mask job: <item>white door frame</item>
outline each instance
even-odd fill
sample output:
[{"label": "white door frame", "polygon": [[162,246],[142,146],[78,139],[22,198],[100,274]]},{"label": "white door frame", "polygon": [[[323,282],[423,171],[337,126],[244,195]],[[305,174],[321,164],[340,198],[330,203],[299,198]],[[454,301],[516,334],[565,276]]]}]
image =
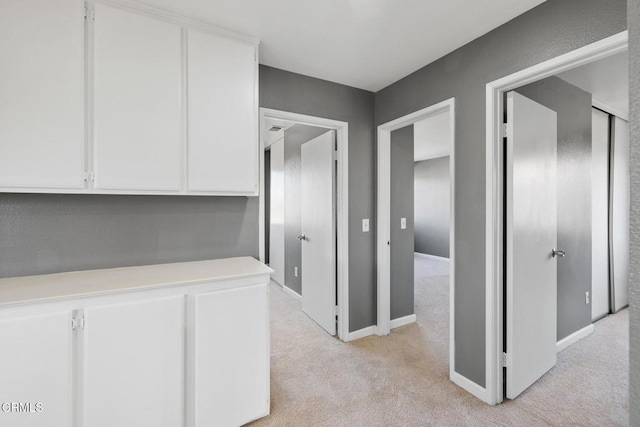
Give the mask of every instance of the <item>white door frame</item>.
[{"label": "white door frame", "polygon": [[344,341],[348,341],[349,335],[349,268],[348,191],[348,123],[340,121],[295,113],[265,108],[260,108],[260,185],[259,208],[259,255],[261,262],[265,261],[265,199],[264,195],[265,185],[264,151],[267,136],[265,132],[265,119],[273,119],[293,122],[300,124],[336,130],[337,150],[337,195],[336,199],[337,217],[337,258],[336,262],[337,270],[338,324],[338,337]]},{"label": "white door frame", "polygon": [[510,90],[607,57],[628,50],[628,32],[625,31],[491,82],[486,85],[486,388],[476,387],[476,392],[470,391],[480,399],[492,405],[502,402],[503,398],[502,352],[503,334],[503,278],[504,266],[502,261],[503,249],[503,187],[504,173],[502,165],[502,142],[503,94]]},{"label": "white door frame", "polygon": [[455,234],[455,123],[455,97],[378,126],[377,135],[378,140],[377,209],[377,335],[388,335],[391,329],[390,310],[390,248],[389,244],[391,231],[390,216],[390,197],[391,175],[390,171],[391,151],[391,132],[422,120],[439,113],[448,112],[450,116],[451,135],[450,148],[450,249],[450,347],[449,355],[450,377],[454,376],[454,310]]}]

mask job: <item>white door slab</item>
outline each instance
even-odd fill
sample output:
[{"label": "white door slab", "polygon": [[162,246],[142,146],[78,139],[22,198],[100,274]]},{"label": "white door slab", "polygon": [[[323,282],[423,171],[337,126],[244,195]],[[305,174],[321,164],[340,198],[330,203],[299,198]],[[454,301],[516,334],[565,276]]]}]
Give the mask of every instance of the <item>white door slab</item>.
[{"label": "white door slab", "polygon": [[613,287],[612,311],[617,312],[628,305],[629,257],[630,191],[629,144],[629,122],[616,117],[614,123],[612,156],[611,191],[611,261],[613,277]]},{"label": "white door slab", "polygon": [[335,132],[330,131],[302,145],[301,164],[302,188],[302,307],[304,312],[332,335],[336,334],[335,308],[336,304],[336,276],[335,272],[336,256],[335,193]]},{"label": "white door slab", "polygon": [[592,295],[591,301],[592,320],[598,319],[609,313],[609,213],[609,114],[594,108],[592,112],[592,166],[591,170],[592,188]]},{"label": "white door slab", "polygon": [[271,278],[283,287],[285,284],[285,246],[285,226],[284,222],[285,216],[284,152],[284,140],[281,139],[270,146],[270,200],[269,265],[274,271]]},{"label": "white door slab", "polygon": [[552,250],[557,249],[557,196],[556,185],[557,143],[557,116],[555,112],[517,93],[509,92],[507,99],[508,120],[510,125],[507,139],[506,250],[506,287],[507,385],[507,398],[514,399],[556,364],[557,314],[557,257],[552,256]]}]

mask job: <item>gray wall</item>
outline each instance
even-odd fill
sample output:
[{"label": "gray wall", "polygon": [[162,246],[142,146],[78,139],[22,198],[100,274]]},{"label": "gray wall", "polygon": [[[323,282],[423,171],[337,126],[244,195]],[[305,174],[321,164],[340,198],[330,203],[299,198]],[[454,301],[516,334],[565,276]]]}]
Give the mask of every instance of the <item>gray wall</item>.
[{"label": "gray wall", "polygon": [[567,257],[558,259],[557,278],[558,295],[557,300],[557,340],[562,339],[583,328],[591,323],[591,306],[585,303],[585,292],[591,292],[592,272],[591,231],[592,227],[591,217],[592,95],[556,77],[552,77],[517,89],[519,93],[557,112],[558,128],[557,167],[557,216],[558,232],[557,243],[559,248],[566,251]]},{"label": "gray wall", "polygon": [[629,5],[630,59],[630,95],[631,115],[630,119],[631,133],[630,139],[631,197],[630,252],[630,272],[629,289],[630,313],[630,426],[640,426],[640,401],[640,244],[640,106],[640,0],[630,0]]},{"label": "gray wall", "polygon": [[455,211],[454,216],[456,230],[455,251],[455,338],[456,347],[455,368],[457,372],[481,386],[485,386],[485,285],[485,226],[485,108],[487,83],[622,31],[626,30],[626,2],[622,0],[549,0],[539,6],[376,93],[376,124],[381,124],[452,97],[456,99]]},{"label": "gray wall", "polygon": [[[285,285],[301,295],[302,266],[301,261],[301,241],[296,237],[302,234],[301,223],[301,146],[315,137],[327,132],[327,129],[302,125],[296,125],[284,131],[284,161],[285,205]],[[294,267],[298,267],[299,275],[295,278]]]},{"label": "gray wall", "polygon": [[[350,332],[376,324],[376,280],[375,257],[375,236],[373,232],[363,233],[361,229],[361,219],[366,218],[374,219],[375,209],[375,161],[373,109],[374,105],[374,93],[273,68],[260,65],[260,106],[275,109],[349,122],[349,268]],[[375,230],[375,222],[371,220],[370,229]]]},{"label": "gray wall", "polygon": [[443,157],[415,162],[414,167],[414,200],[415,230],[415,252],[442,257],[449,258],[450,220],[450,156]]},{"label": "gray wall", "polygon": [[[390,243],[391,247],[390,264],[390,312],[391,320],[414,314],[414,178],[413,174],[414,154],[414,126],[412,125],[391,132],[390,169],[391,186],[390,199]],[[401,218],[406,218],[406,229],[401,229]]]},{"label": "gray wall", "polygon": [[258,257],[258,198],[252,197],[130,196],[15,194],[0,194],[0,277],[8,277],[69,271],[206,259],[248,255]]}]

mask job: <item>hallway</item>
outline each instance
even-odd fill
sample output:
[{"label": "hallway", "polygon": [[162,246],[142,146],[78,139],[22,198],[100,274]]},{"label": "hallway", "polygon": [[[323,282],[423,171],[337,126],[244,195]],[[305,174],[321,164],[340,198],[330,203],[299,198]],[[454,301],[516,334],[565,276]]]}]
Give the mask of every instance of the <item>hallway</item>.
[{"label": "hallway", "polygon": [[373,336],[350,343],[344,343],[328,335],[301,311],[300,303],[285,293],[275,284],[271,284],[271,415],[252,424],[256,426],[353,426],[498,425],[557,426],[561,425],[600,426],[627,426],[628,411],[628,308],[597,323],[593,334],[558,354],[558,365],[517,399],[495,407],[490,407],[450,382],[448,376],[448,322],[449,316],[448,263],[416,257],[416,307],[417,323],[395,329],[386,337]]}]

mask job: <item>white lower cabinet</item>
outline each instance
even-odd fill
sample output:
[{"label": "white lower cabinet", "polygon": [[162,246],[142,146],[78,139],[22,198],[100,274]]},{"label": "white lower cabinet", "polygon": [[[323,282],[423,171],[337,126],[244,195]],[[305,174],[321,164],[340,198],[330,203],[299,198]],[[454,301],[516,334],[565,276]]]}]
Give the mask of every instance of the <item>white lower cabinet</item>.
[{"label": "white lower cabinet", "polygon": [[21,316],[0,320],[0,425],[20,427],[34,426],[71,426],[73,417],[73,387],[72,364],[73,360],[71,320],[72,314],[70,310],[36,315]]},{"label": "white lower cabinet", "polygon": [[269,348],[269,330],[262,324],[268,317],[268,303],[265,298],[266,292],[266,284],[222,292],[204,293],[195,296],[195,427],[218,426],[237,426],[269,414],[269,358],[264,356],[265,349]]},{"label": "white lower cabinet", "polygon": [[143,426],[172,427],[181,425],[183,421],[183,390],[184,296],[178,296],[162,299],[135,303],[117,304],[90,308],[85,311],[84,350],[84,425],[93,427],[128,426]]},{"label": "white lower cabinet", "polygon": [[[251,258],[233,259],[166,265],[70,273],[28,278],[0,279],[0,426],[101,427],[172,427],[239,426],[269,414],[269,321],[268,288],[270,269]],[[67,295],[63,292],[49,298],[37,292],[54,293],[51,288],[75,290],[85,286],[89,293]],[[26,294],[34,300],[3,301],[3,296]],[[137,284],[132,287],[120,285],[107,291],[111,278],[117,283],[127,280]],[[208,268],[222,276],[218,279]]]}]

